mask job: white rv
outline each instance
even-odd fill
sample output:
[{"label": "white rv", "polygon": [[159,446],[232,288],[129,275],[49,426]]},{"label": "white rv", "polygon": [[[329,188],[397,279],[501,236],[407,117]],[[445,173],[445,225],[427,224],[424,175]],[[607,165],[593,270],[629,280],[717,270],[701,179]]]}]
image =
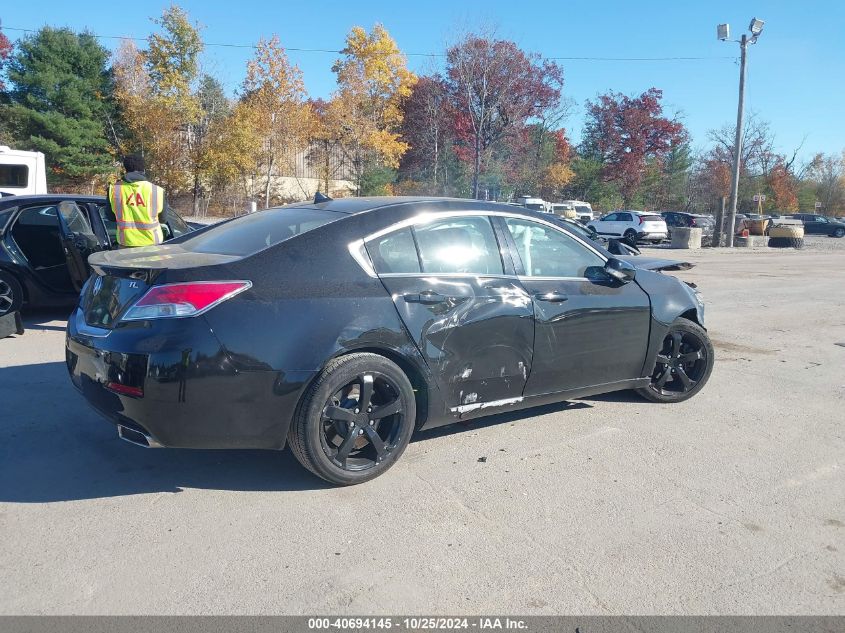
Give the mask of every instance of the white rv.
[{"label": "white rv", "polygon": [[540,198],[528,196],[521,196],[517,198],[517,203],[521,206],[532,210],[549,213],[550,211],[550,207],[549,203]]},{"label": "white rv", "polygon": [[44,153],[14,150],[6,146],[0,146],[0,196],[15,195],[47,194],[47,190]]}]

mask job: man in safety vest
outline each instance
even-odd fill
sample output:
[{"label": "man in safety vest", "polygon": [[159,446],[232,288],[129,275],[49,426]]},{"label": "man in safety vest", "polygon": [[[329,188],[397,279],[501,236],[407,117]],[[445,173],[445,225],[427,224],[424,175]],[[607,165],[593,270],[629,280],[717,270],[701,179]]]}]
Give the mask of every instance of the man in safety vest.
[{"label": "man in safety vest", "polygon": [[135,247],[161,244],[163,240],[162,224],[164,207],[164,189],[148,181],[144,171],[144,160],[139,154],[125,156],[123,163],[126,173],[122,179],[109,187],[108,194],[109,203],[116,219],[117,227],[117,240],[120,247]]}]

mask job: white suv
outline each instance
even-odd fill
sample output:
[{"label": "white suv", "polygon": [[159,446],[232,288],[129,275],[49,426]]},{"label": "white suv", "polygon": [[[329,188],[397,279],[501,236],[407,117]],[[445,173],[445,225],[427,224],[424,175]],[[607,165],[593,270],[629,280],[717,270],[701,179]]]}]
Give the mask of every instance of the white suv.
[{"label": "white suv", "polygon": [[649,241],[658,243],[666,239],[668,234],[666,222],[660,215],[639,211],[626,210],[615,212],[588,223],[601,236],[625,238],[629,241]]}]

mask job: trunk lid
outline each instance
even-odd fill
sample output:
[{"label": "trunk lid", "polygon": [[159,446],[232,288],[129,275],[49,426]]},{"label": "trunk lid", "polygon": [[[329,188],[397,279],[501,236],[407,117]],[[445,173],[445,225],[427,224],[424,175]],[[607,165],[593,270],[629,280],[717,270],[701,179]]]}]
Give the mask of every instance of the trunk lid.
[{"label": "trunk lid", "polygon": [[90,256],[89,263],[94,272],[83,289],[80,304],[87,324],[92,327],[112,329],[123,313],[145,294],[165,270],[180,270],[227,263],[241,258],[236,256],[193,252],[185,250],[177,244],[98,252]]}]

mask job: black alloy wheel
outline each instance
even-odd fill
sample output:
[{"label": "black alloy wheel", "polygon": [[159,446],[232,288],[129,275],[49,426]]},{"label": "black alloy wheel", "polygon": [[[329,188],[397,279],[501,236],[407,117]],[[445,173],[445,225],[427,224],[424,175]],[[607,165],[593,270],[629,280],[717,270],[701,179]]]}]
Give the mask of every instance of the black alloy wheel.
[{"label": "black alloy wheel", "polygon": [[2,316],[20,310],[23,302],[23,294],[21,286],[15,277],[8,273],[0,271],[0,316]]},{"label": "black alloy wheel", "polygon": [[330,362],[309,390],[299,407],[289,434],[289,442],[296,457],[306,468],[331,483],[346,485],[367,481],[387,470],[405,450],[415,425],[415,403],[413,389],[403,371],[388,359],[374,354],[359,353],[341,357]]},{"label": "black alloy wheel", "polygon": [[845,228],[839,227],[837,228],[836,228],[832,235],[833,237],[840,238],[845,237]]},{"label": "black alloy wheel", "polygon": [[711,374],[714,362],[714,349],[705,330],[697,324],[687,319],[679,318],[669,329],[656,356],[655,366],[648,387],[637,390],[640,395],[653,401],[665,403],[678,402],[688,399],[701,390]]}]

